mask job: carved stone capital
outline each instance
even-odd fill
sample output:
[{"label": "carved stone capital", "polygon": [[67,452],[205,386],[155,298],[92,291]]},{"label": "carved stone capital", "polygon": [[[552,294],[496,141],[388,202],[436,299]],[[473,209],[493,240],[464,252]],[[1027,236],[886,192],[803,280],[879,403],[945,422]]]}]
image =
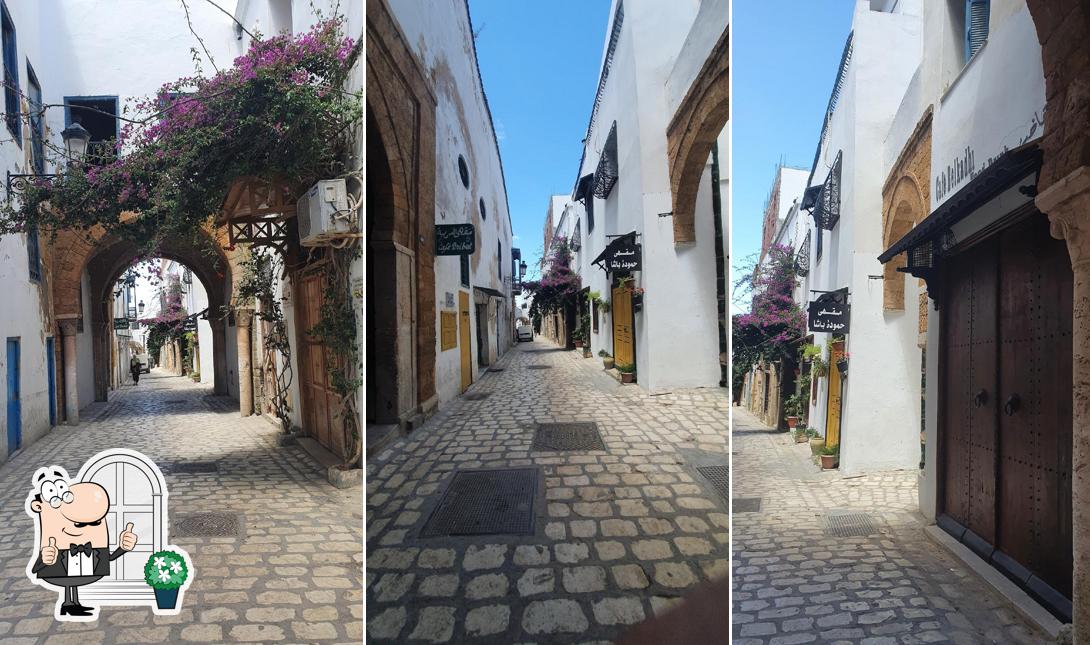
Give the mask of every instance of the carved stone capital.
[{"label": "carved stone capital", "polygon": [[1073,268],[1090,267],[1090,167],[1082,166],[1050,186],[1036,197],[1035,203],[1039,210],[1048,216],[1050,223],[1050,233],[1055,239],[1065,239]]},{"label": "carved stone capital", "polygon": [[79,318],[67,318],[65,319],[58,320],[58,327],[62,336],[73,336],[77,335],[79,326]]},{"label": "carved stone capital", "polygon": [[236,327],[243,328],[248,328],[251,326],[254,314],[254,310],[250,308],[240,308],[235,311]]}]

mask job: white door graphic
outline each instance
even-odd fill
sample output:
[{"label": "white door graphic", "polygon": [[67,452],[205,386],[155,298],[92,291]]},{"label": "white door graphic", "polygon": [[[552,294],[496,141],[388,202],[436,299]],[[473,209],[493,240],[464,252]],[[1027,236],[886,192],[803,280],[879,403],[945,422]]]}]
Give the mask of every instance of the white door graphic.
[{"label": "white door graphic", "polygon": [[109,494],[110,506],[106,518],[110,543],[109,547],[111,554],[117,547],[118,535],[130,521],[138,538],[137,547],[111,562],[111,575],[81,589],[81,598],[100,601],[92,604],[107,604],[111,601],[154,599],[154,590],[145,582],[143,568],[151,553],[162,549],[165,542],[165,519],[163,505],[163,477],[153,463],[128,454],[112,454],[85,468],[81,481],[92,481],[104,487]]}]

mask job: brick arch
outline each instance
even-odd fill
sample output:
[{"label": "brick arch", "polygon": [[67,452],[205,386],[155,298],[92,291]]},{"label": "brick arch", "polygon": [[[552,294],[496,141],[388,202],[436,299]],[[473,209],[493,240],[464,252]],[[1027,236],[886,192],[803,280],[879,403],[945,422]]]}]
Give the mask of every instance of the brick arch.
[{"label": "brick arch", "polygon": [[1083,166],[1090,166],[1090,0],[1073,0],[1069,2],[1058,2],[1054,0],[1026,0],[1040,41],[1045,84],[1046,104],[1044,116],[1044,134],[1042,138],[1043,164],[1038,187],[1039,193]]},{"label": "brick arch", "polygon": [[695,208],[700,181],[717,136],[725,128],[729,115],[729,70],[728,51],[729,27],[723,32],[671,120],[667,130],[667,146],[673,207],[674,244],[690,244],[696,242],[695,221]]},{"label": "brick arch", "polygon": [[[386,309],[371,310],[369,341],[382,342],[393,365],[367,365],[378,374],[368,380],[369,420],[409,425],[420,413],[427,414],[437,405],[435,379],[437,314],[436,309],[434,251],[436,135],[436,99],[426,73],[409,46],[385,0],[369,1],[366,11],[366,105],[368,158],[377,162],[367,164],[368,195],[368,265],[376,269],[368,274],[376,277],[368,287],[376,292],[368,301]],[[387,390],[371,386],[384,379],[397,381]]]},{"label": "brick arch", "polygon": [[[87,269],[91,260],[108,248],[117,244],[119,240],[99,225],[87,230],[69,229],[58,231],[53,242],[53,305],[56,318],[78,319],[83,317],[82,305],[81,280],[83,271]],[[220,258],[226,263],[225,274],[230,276],[231,294],[236,293],[241,274],[239,267],[243,257],[243,250],[230,248],[225,227],[207,224],[203,227],[206,238],[219,250]],[[168,240],[163,249],[163,254],[175,254],[181,257],[190,257],[193,263],[201,266],[202,270],[209,269],[198,257],[199,251],[181,246],[176,247]],[[190,266],[196,271],[198,266]],[[225,300],[219,304],[228,304]]]},{"label": "brick arch", "polygon": [[[888,209],[884,214],[884,224],[883,247],[887,248],[907,234],[920,221],[928,215],[928,204],[920,188],[920,182],[911,172],[899,177],[894,185]],[[906,275],[897,270],[907,265],[907,254],[903,253],[884,265],[883,306],[886,311],[904,311],[904,294]]]}]

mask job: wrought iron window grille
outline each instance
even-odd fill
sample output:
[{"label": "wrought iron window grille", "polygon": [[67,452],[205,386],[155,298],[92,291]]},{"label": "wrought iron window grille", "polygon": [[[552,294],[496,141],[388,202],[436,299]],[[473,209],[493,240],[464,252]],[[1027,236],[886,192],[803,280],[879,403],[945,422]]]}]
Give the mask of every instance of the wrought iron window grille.
[{"label": "wrought iron window grille", "polygon": [[796,256],[796,274],[801,277],[806,277],[809,273],[811,246],[811,236],[812,232],[808,230]]},{"label": "wrought iron window grille", "polygon": [[614,121],[610,130],[595,172],[594,196],[601,199],[607,199],[618,179],[617,141],[616,126],[616,121]]},{"label": "wrought iron window grille", "polygon": [[813,215],[818,228],[826,230],[832,230],[840,219],[840,199],[842,152],[838,152],[831,169],[822,186],[813,211]]}]

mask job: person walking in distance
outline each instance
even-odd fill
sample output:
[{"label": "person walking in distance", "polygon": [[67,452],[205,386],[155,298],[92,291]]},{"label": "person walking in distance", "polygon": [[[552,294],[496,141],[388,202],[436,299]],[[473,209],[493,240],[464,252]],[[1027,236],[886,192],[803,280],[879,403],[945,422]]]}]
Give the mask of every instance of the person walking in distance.
[{"label": "person walking in distance", "polygon": [[133,355],[130,360],[130,370],[135,386],[139,381],[139,377],[142,370],[142,364],[139,358],[135,355]]}]

